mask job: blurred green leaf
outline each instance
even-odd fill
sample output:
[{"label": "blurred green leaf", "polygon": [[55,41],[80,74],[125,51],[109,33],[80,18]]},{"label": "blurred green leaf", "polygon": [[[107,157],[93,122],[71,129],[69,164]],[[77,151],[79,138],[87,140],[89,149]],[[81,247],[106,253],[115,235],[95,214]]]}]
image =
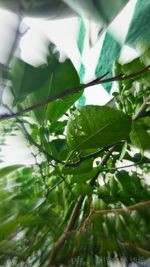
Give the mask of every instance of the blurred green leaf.
[{"label": "blurred green leaf", "polygon": [[0,178],[1,178],[10,174],[20,168],[24,167],[24,165],[20,164],[15,164],[17,165],[13,165],[5,167],[1,169],[0,170]]}]

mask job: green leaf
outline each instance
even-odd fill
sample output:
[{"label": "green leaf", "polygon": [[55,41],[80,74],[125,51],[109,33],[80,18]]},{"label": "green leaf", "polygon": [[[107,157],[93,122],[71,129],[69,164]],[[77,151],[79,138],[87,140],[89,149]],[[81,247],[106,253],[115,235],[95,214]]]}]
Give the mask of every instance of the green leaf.
[{"label": "green leaf", "polygon": [[93,202],[93,208],[96,210],[104,210],[108,207],[107,206],[103,199],[99,198],[97,200],[96,198]]},{"label": "green leaf", "polygon": [[[12,90],[15,98],[14,101],[15,104],[20,103],[21,99],[23,102],[23,108],[33,105],[49,97],[55,96],[65,91],[65,90],[72,89],[79,86],[80,82],[78,74],[70,59],[67,59],[63,62],[59,62],[58,58],[58,54],[53,52],[54,45],[51,43],[49,46],[49,53],[47,57],[47,64],[44,64],[38,67],[34,67],[20,59],[16,58],[13,60],[10,74],[10,78],[12,82]],[[51,121],[55,121],[61,117],[75,102],[83,93],[78,93],[58,99],[51,103],[47,105],[41,107],[33,111],[40,124],[43,120],[48,119]]]},{"label": "green leaf", "polygon": [[14,165],[13,165],[5,167],[1,169],[0,170],[0,178],[1,178],[10,174],[20,168],[24,167],[24,165],[18,164]]},{"label": "green leaf", "polygon": [[[122,65],[122,69],[125,75],[129,75],[129,74],[137,72],[145,68],[148,64],[146,64],[146,61],[145,63],[142,56],[139,57],[126,64]],[[150,73],[149,69],[147,70],[143,73],[139,75],[129,79],[130,80],[125,81],[125,83],[129,82],[130,81],[136,81],[140,80],[141,83],[148,85],[150,84],[150,80],[149,75],[150,77]]]},{"label": "green leaf", "polygon": [[128,147],[128,143],[126,142],[125,142],[122,148],[120,155],[119,160],[122,160],[124,157],[126,153]]},{"label": "green leaf", "polygon": [[114,177],[111,177],[109,181],[111,195],[114,197],[116,197],[118,193],[118,188],[119,190],[118,185],[118,183]]},{"label": "green leaf", "polygon": [[65,121],[57,121],[52,123],[48,129],[49,133],[57,133],[62,132],[62,134],[67,123],[67,120],[63,120]]},{"label": "green leaf", "polygon": [[146,150],[150,148],[150,117],[144,117],[146,118],[142,118],[132,123],[132,129],[130,135],[131,142],[142,151]]},{"label": "green leaf", "polygon": [[[12,70],[10,74],[10,78],[12,82],[12,89],[15,96],[19,99],[22,97],[24,97],[31,93],[40,89],[43,85],[49,79],[50,71],[50,66],[44,65],[37,67],[35,67],[29,64],[18,58],[14,58],[11,66]],[[53,63],[51,66],[52,67]]]},{"label": "green leaf", "polygon": [[76,196],[85,195],[91,195],[92,193],[92,187],[90,185],[81,183],[82,184],[78,184],[74,186],[73,191]]},{"label": "green leaf", "polygon": [[[49,74],[49,79],[45,85],[39,90],[33,94],[29,96],[29,100],[31,106],[32,105],[50,96],[55,96],[63,92],[68,89],[71,89],[75,87],[79,86],[80,83],[78,75],[72,63],[68,58],[65,62],[61,63],[58,60],[54,70],[53,68],[53,70]],[[79,93],[77,94],[71,95],[67,97],[61,98],[63,99],[58,99],[49,104],[35,110],[34,109],[34,113],[39,122],[41,122],[45,119],[49,119],[52,123],[53,122],[60,118],[74,103],[81,95],[83,93]]]},{"label": "green leaf", "polygon": [[92,168],[94,169],[86,173],[78,175],[74,175],[71,179],[71,183],[76,183],[80,184],[85,182],[93,178],[98,172],[98,168]]},{"label": "green leaf", "polygon": [[[67,156],[68,151],[67,146],[66,140],[64,139],[57,139],[55,140],[54,140],[49,143],[50,151],[52,154],[54,156],[59,159],[65,159]],[[46,145],[47,147],[47,144]]]},{"label": "green leaf", "polygon": [[88,173],[91,171],[92,171],[93,167],[93,160],[89,159],[85,160],[87,161],[82,162],[79,166],[75,167],[63,167],[62,169],[62,173],[65,175],[70,174],[75,175],[79,175],[83,174]]},{"label": "green leaf", "polygon": [[116,110],[109,107],[103,106],[98,106],[91,105],[82,107],[75,112],[72,117],[69,121],[67,127],[67,140],[70,150],[82,150],[94,148],[100,148],[106,146],[111,145],[119,141],[127,138],[129,134],[131,125],[131,119],[121,111]]},{"label": "green leaf", "polygon": [[132,179],[129,175],[128,172],[124,171],[119,171],[121,172],[117,172],[116,177],[116,178],[119,182],[118,186],[119,184],[120,186],[120,190],[124,191],[124,192],[126,195],[127,196],[128,194],[129,196],[132,189]]}]

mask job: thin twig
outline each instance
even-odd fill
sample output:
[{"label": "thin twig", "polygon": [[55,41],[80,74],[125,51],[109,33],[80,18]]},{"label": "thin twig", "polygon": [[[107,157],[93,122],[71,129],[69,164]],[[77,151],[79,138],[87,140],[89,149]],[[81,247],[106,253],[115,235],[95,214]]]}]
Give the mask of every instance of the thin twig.
[{"label": "thin twig", "polygon": [[47,98],[37,103],[19,111],[15,113],[11,114],[3,114],[0,116],[0,120],[2,120],[14,118],[28,112],[41,107],[45,105],[54,101],[55,100],[60,99],[66,96],[75,94],[81,91],[90,86],[92,86],[105,83],[116,81],[119,81],[128,79],[133,78],[142,74],[147,70],[150,68],[150,65],[149,65],[143,69],[131,74],[127,75],[121,74],[117,76],[111,78],[103,79],[102,78],[108,74],[108,72],[104,74],[92,81],[86,84],[82,84],[77,87],[68,89],[58,94],[59,95],[50,96]]}]

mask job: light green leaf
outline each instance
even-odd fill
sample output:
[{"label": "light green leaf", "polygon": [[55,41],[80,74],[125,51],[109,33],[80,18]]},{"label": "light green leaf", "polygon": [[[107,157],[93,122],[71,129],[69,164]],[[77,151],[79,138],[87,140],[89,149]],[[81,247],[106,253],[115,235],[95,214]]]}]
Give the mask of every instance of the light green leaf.
[{"label": "light green leaf", "polygon": [[142,118],[132,123],[132,129],[130,135],[131,142],[142,151],[146,150],[150,148],[150,117],[144,117],[146,118]]},{"label": "light green leaf", "polygon": [[67,140],[70,150],[82,150],[94,148],[100,148],[106,146],[111,145],[119,141],[127,138],[129,134],[131,126],[131,121],[130,117],[125,114],[121,111],[116,110],[109,107],[103,106],[98,106],[91,105],[82,107],[75,112],[72,117],[69,121],[67,127]]},{"label": "light green leaf", "polygon": [[5,167],[1,169],[0,170],[0,178],[1,178],[10,174],[14,171],[15,171],[20,168],[24,167],[24,165],[18,164],[14,165],[13,165]]}]

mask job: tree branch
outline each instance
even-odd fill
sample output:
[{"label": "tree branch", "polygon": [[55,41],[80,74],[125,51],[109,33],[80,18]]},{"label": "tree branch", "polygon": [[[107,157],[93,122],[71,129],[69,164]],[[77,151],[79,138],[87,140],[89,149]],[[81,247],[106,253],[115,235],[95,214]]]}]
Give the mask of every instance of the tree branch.
[{"label": "tree branch", "polygon": [[94,214],[99,214],[101,215],[113,213],[127,213],[136,209],[142,208],[145,207],[149,207],[150,205],[150,200],[146,201],[142,201],[133,205],[128,206],[124,208],[109,209],[107,210],[93,210],[92,216]]},{"label": "tree branch", "polygon": [[12,114],[3,114],[0,116],[0,120],[2,120],[14,118],[28,112],[41,107],[54,101],[55,100],[60,99],[66,96],[70,95],[75,94],[83,90],[88,87],[100,84],[116,81],[119,81],[128,79],[133,78],[142,74],[147,70],[150,68],[150,65],[149,65],[143,69],[131,74],[127,75],[121,74],[117,76],[111,78],[103,79],[108,73],[108,72],[99,77],[92,81],[86,84],[82,84],[77,87],[70,89],[68,89],[62,92],[57,95],[53,96],[49,96],[48,98],[44,99],[39,102],[24,109]]}]

